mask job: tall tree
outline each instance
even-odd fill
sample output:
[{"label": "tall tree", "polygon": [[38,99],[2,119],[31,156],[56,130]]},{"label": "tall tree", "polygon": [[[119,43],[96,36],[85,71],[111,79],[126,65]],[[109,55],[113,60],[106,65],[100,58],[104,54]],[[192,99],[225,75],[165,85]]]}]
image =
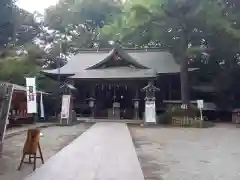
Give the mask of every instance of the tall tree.
[{"label": "tall tree", "polygon": [[176,59],[180,64],[181,94],[183,104],[189,104],[188,75],[188,67],[191,59],[196,58],[197,53],[201,57],[214,47],[210,46],[208,39],[217,32],[223,32],[233,38],[238,39],[240,34],[237,30],[233,28],[233,25],[224,12],[225,4],[215,0],[204,0],[200,1],[196,0],[152,0],[147,3],[143,1],[127,0],[127,7],[123,16],[116,20],[114,24],[105,27],[102,31],[103,35],[109,38],[118,38],[125,45],[148,47],[155,46],[168,48],[172,52]]},{"label": "tall tree", "polygon": [[7,46],[8,43],[11,39],[13,35],[14,30],[13,19],[13,4],[12,0],[1,0],[0,3],[0,53],[1,53],[3,49]]},{"label": "tall tree", "polygon": [[47,9],[44,20],[46,26],[63,34],[68,37],[69,50],[75,52],[80,48],[92,48],[102,46],[108,46],[108,42],[100,41],[99,36],[97,29],[103,27],[106,23],[111,22],[114,17],[121,13],[121,9],[122,5],[121,1],[109,0],[97,0],[99,1],[91,0],[72,0],[68,1],[64,0],[60,0],[58,4]]}]

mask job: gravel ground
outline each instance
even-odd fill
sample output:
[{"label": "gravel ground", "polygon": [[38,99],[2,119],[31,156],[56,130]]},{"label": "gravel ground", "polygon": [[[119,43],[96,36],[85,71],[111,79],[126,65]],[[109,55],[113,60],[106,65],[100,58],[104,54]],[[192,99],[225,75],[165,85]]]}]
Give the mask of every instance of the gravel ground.
[{"label": "gravel ground", "polygon": [[130,129],[144,175],[146,180],[236,180],[240,179],[240,145],[239,141],[240,133],[240,129],[233,125],[219,125],[213,128],[204,129],[172,128],[159,128],[161,127],[152,128],[130,127]]},{"label": "gravel ground", "polygon": [[[26,176],[32,172],[32,165],[27,164],[23,164],[21,171],[16,170],[19,165],[23,146],[26,139],[26,133],[24,133],[19,135],[6,139],[4,143],[4,149],[2,158],[0,158],[0,180],[22,180]],[[43,135],[40,139],[40,144],[43,154],[44,159],[45,161],[55,154],[71,142],[89,128],[91,126],[88,124],[79,124],[72,126],[54,126],[42,129],[41,131]],[[41,162],[40,159],[37,159],[37,167],[41,166]]]}]

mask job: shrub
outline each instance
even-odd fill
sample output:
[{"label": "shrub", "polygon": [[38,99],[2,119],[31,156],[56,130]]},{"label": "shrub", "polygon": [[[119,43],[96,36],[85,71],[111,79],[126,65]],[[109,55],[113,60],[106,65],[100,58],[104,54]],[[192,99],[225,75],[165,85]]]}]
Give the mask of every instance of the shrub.
[{"label": "shrub", "polygon": [[157,123],[160,124],[171,124],[172,116],[172,114],[174,110],[174,108],[167,108],[165,112],[164,113],[159,115],[157,118]]},{"label": "shrub", "polygon": [[184,110],[180,108],[174,107],[170,107],[172,106],[168,107],[164,113],[159,115],[157,118],[158,124],[171,124],[172,122],[172,118],[175,117],[181,118],[182,117],[186,116],[194,118],[197,117],[198,113],[198,109],[194,108],[195,107],[191,107],[187,110]]}]

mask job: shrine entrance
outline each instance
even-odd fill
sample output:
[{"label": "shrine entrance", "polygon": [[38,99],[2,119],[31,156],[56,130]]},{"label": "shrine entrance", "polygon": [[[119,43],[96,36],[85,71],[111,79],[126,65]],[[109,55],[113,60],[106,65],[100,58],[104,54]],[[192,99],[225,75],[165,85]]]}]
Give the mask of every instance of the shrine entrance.
[{"label": "shrine entrance", "polygon": [[133,104],[132,100],[134,96],[133,93],[134,92],[132,89],[125,85],[100,85],[100,88],[99,86],[95,89],[96,99],[96,116],[99,117],[103,117],[111,119],[132,119],[133,117]]}]

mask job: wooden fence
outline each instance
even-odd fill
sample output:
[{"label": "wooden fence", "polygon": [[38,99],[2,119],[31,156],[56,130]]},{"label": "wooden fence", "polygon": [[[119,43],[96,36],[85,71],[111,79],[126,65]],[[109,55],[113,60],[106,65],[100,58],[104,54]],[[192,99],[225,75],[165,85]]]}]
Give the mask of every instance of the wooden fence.
[{"label": "wooden fence", "polygon": [[198,117],[194,118],[186,116],[184,117],[173,117],[172,120],[171,124],[175,126],[186,127],[199,127],[199,128],[203,127],[203,121]]}]

